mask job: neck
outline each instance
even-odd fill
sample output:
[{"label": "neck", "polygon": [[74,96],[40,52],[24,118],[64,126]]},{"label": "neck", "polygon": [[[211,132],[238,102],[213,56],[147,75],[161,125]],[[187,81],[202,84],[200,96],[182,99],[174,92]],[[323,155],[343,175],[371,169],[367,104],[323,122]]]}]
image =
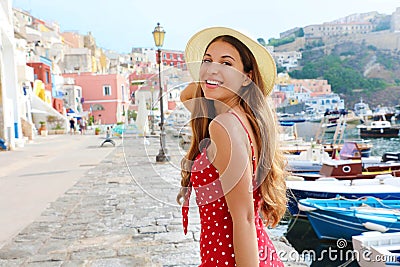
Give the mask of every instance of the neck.
[{"label": "neck", "polygon": [[227,112],[229,110],[234,109],[239,106],[239,100],[238,98],[234,98],[227,101],[221,102],[223,101],[214,100],[214,104],[215,110],[217,115],[220,114]]}]

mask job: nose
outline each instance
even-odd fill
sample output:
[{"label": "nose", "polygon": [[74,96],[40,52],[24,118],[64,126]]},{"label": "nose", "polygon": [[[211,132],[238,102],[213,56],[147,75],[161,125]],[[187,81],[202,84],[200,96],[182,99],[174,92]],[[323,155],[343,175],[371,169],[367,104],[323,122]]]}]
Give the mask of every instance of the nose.
[{"label": "nose", "polygon": [[209,63],[205,64],[206,72],[208,74],[215,74],[219,72],[221,64],[217,63],[216,63],[212,62],[214,63]]}]

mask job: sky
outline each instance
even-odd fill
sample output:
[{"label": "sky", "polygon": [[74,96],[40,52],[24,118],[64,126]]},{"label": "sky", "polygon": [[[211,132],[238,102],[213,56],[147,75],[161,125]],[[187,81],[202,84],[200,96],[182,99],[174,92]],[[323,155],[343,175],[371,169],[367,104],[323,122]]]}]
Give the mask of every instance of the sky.
[{"label": "sky", "polygon": [[69,0],[12,0],[13,7],[22,9],[29,12],[35,17],[50,22],[56,22],[60,25],[61,31],[73,31],[83,34],[92,33],[98,46],[121,53],[129,53],[132,47],[155,47],[152,33],[158,21],[166,32],[163,48],[170,50],[184,50],[187,42],[193,34],[202,29],[213,26],[221,26],[233,28],[246,34],[255,39],[263,37],[266,41],[270,38],[279,38],[279,33],[297,27],[304,27],[308,25],[327,22],[356,13],[363,13],[373,11],[389,15],[393,13],[400,4],[400,0],[257,0],[247,0],[243,1],[227,0],[202,0],[198,2],[186,0]]}]

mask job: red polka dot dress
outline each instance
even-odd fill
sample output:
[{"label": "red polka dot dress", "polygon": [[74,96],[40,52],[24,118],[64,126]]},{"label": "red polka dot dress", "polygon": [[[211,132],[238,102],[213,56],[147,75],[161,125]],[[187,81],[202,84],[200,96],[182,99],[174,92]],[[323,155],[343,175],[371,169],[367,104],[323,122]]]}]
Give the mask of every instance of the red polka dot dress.
[{"label": "red polka dot dress", "polygon": [[[201,226],[200,241],[200,246],[201,266],[204,267],[208,266],[212,267],[225,266],[236,266],[233,245],[233,224],[222,189],[218,171],[210,162],[207,156],[205,147],[196,158],[192,166],[190,181],[187,197],[182,209],[184,232],[187,234],[189,202],[191,191],[194,190],[196,194],[196,202],[199,208]],[[257,236],[259,255],[259,266],[284,266],[278,256],[274,247],[265,230],[261,219],[258,212],[261,204],[261,196],[258,189],[253,192],[254,204],[255,224]],[[232,112],[239,120],[242,124],[248,136],[251,146],[253,161],[253,179],[255,175],[255,163],[254,150],[250,135],[238,116]]]}]

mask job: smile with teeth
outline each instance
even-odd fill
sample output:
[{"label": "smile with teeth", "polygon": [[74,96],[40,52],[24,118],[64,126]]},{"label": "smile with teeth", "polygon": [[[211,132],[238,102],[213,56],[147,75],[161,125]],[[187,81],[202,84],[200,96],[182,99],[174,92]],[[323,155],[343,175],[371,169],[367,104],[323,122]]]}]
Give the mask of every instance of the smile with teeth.
[{"label": "smile with teeth", "polygon": [[212,80],[206,80],[206,83],[210,85],[219,86],[222,84],[220,81]]}]

